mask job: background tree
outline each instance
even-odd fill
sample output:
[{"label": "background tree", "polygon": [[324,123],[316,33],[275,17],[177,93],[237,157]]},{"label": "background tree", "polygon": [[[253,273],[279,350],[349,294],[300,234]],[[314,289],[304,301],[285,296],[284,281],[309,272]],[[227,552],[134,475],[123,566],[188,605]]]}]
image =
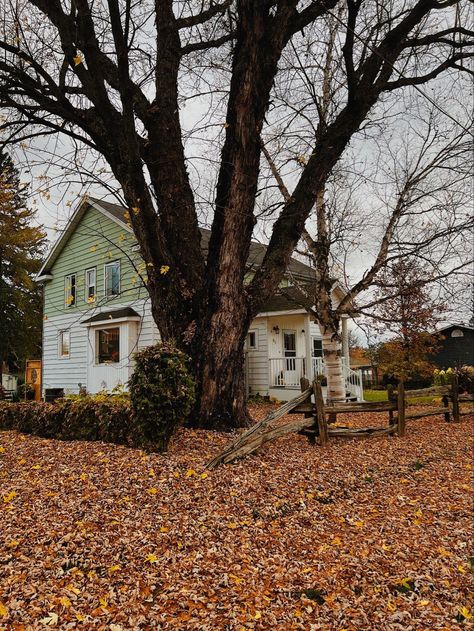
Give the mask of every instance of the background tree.
[{"label": "background tree", "polygon": [[[343,399],[345,395],[342,349],[341,318],[348,315],[368,315],[371,323],[379,321],[384,303],[399,300],[403,286],[394,282],[387,285],[387,275],[397,274],[397,266],[408,260],[416,273],[416,282],[427,305],[433,306],[432,293],[443,294],[445,301],[459,291],[460,282],[471,276],[473,256],[469,241],[472,237],[474,222],[468,206],[472,168],[469,133],[442,122],[438,112],[430,107],[425,107],[412,117],[408,129],[399,129],[398,138],[389,138],[386,144],[378,137],[376,174],[383,184],[371,183],[372,196],[367,185],[359,187],[366,198],[357,200],[357,188],[335,171],[328,179],[302,234],[305,249],[301,250],[314,269],[314,281],[301,287],[303,293],[315,305],[311,310],[321,329],[328,384],[328,397],[334,400]],[[267,151],[267,158],[284,199],[290,194],[276,165]],[[354,253],[371,262],[357,277],[353,275]],[[376,192],[381,203],[365,213],[363,206]],[[346,295],[338,302],[334,301],[333,289],[337,283]],[[355,167],[346,164],[346,174]],[[421,320],[427,331],[428,323]],[[416,308],[421,314],[421,304]]]},{"label": "background tree", "polygon": [[9,156],[0,152],[0,385],[2,367],[4,362],[14,369],[23,367],[25,359],[30,356],[39,357],[41,350],[42,316],[41,288],[34,282],[34,275],[40,269],[45,243],[45,234],[42,229],[34,225],[34,212],[29,209],[27,203],[27,191],[20,183],[18,172]]},{"label": "background tree", "polygon": [[[109,166],[130,209],[130,221],[149,271],[148,287],[153,315],[164,340],[172,338],[192,357],[197,386],[194,421],[206,427],[226,427],[246,421],[243,363],[244,340],[250,321],[278,287],[313,206],[321,197],[327,178],[364,122],[392,92],[433,80],[446,70],[461,72],[469,55],[471,33],[459,23],[466,6],[460,1],[416,0],[408,3],[277,0],[223,0],[215,3],[163,0],[135,3],[110,0],[104,3],[25,0],[13,4],[3,0],[0,73],[0,103],[8,112],[4,128],[8,143],[61,133],[99,154]],[[279,85],[299,81],[305,70],[286,65],[284,54],[290,50],[309,51],[308,64],[324,54],[330,22],[326,19],[336,7],[341,29],[334,52],[342,72],[338,99],[323,121],[314,120],[314,134],[302,170],[290,186],[291,196],[277,209],[272,205],[272,232],[264,262],[246,287],[247,258],[257,216],[265,212],[259,205],[261,140],[277,126],[288,129],[287,119],[305,117],[296,100],[281,109],[276,100]],[[208,254],[201,251],[197,212],[203,200],[213,218]],[[189,177],[189,165],[203,173],[203,165],[214,170],[205,180],[206,192]],[[194,103],[191,130],[183,130],[182,107]],[[158,270],[166,264],[171,270],[163,279]]]},{"label": "background tree", "polygon": [[380,277],[375,297],[380,300],[372,312],[371,326],[385,335],[391,334],[391,338],[378,347],[378,364],[383,372],[405,380],[418,377],[426,377],[432,374],[434,366],[430,359],[437,347],[436,327],[446,312],[446,306],[431,295],[426,286],[425,273],[416,260],[403,258],[388,266]]}]

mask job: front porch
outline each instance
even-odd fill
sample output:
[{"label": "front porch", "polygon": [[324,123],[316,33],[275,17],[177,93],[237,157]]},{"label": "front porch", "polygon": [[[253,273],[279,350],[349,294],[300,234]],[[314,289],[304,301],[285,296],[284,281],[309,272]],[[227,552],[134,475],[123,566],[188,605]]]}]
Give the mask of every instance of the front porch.
[{"label": "front porch", "polygon": [[[310,361],[305,357],[283,358],[269,358],[269,396],[285,401],[294,398],[295,394],[300,388],[300,381],[303,376],[312,381],[315,376],[326,376],[326,372],[323,357],[311,357]],[[348,366],[346,358],[342,358],[344,381],[345,379],[346,391],[351,397],[356,397],[358,402],[363,400],[362,372],[359,370],[353,370]],[[323,380],[323,395],[326,396],[326,388]]]},{"label": "front porch", "polygon": [[[323,357],[321,336],[318,324],[310,316],[305,309],[288,310],[282,311],[272,311],[259,314],[253,321],[249,329],[246,347],[247,386],[249,394],[268,395],[282,401],[291,400],[300,388],[300,377],[307,377],[311,382],[316,375],[326,375]],[[349,364],[349,355],[347,331],[347,320],[342,320],[343,349],[343,367],[347,393],[363,401],[362,378],[360,372],[351,370]]]}]

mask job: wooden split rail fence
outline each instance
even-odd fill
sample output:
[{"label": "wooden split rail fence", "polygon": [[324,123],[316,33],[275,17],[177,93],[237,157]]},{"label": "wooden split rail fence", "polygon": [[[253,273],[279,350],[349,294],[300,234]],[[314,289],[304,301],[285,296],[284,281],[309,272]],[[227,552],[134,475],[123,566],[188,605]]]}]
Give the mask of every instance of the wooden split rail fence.
[{"label": "wooden split rail fence", "polygon": [[[425,389],[406,391],[401,381],[396,391],[389,385],[388,392],[388,400],[379,402],[346,402],[324,403],[320,382],[315,380],[311,385],[306,378],[301,378],[301,394],[278,408],[240,435],[206,465],[206,469],[211,469],[221,463],[228,463],[251,454],[264,444],[282,436],[292,433],[305,434],[313,444],[318,439],[320,445],[325,445],[330,437],[345,437],[349,438],[397,434],[404,437],[406,433],[406,421],[438,414],[444,414],[445,420],[459,422],[461,414],[470,412],[460,412],[459,405],[460,401],[474,401],[473,395],[460,395],[457,380],[450,386],[436,386]],[[379,427],[356,428],[335,426],[338,414],[374,413],[372,412],[388,412],[388,427]],[[407,400],[427,396],[442,397],[443,407],[425,409],[407,414]],[[277,425],[272,425],[287,414],[298,414],[304,417]]]}]

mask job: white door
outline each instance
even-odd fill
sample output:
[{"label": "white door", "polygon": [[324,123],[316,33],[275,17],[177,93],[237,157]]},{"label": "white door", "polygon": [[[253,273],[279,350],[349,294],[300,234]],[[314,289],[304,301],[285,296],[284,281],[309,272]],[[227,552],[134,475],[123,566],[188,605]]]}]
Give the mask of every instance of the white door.
[{"label": "white door", "polygon": [[104,390],[110,391],[118,385],[126,385],[129,378],[130,352],[129,323],[122,323],[93,326],[89,327],[88,340],[88,371],[87,390],[92,393]]},{"label": "white door", "polygon": [[296,350],[296,330],[283,330],[283,346],[284,368],[284,377],[285,385],[294,386],[298,385]]}]

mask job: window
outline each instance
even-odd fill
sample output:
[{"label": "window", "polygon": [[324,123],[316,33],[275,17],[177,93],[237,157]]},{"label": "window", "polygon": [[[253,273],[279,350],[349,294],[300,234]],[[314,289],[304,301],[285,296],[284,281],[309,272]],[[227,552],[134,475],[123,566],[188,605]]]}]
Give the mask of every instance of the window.
[{"label": "window", "polygon": [[96,268],[92,268],[85,271],[85,298],[86,302],[91,303],[96,302]]},{"label": "window", "polygon": [[283,333],[283,344],[284,356],[292,358],[292,357],[296,357],[296,331],[290,330],[284,330]]},{"label": "window", "polygon": [[101,329],[96,331],[96,338],[97,360],[97,364],[114,363],[118,363],[120,360],[120,330],[119,327],[116,328]]},{"label": "window", "polygon": [[120,264],[119,260],[105,265],[105,297],[114,297],[120,295]]},{"label": "window", "polygon": [[247,348],[250,350],[256,350],[258,346],[258,341],[257,330],[252,330],[248,332],[247,339]]},{"label": "window", "polygon": [[454,329],[451,334],[451,337],[455,338],[464,337],[464,334],[462,330],[458,329]]},{"label": "window", "polygon": [[70,331],[59,331],[59,357],[65,358],[69,357],[70,353]]},{"label": "window", "polygon": [[315,357],[322,357],[323,355],[322,340],[314,337],[312,339],[312,356]]},{"label": "window", "polygon": [[68,307],[72,306],[76,304],[76,274],[72,274],[65,277],[65,306]]}]

